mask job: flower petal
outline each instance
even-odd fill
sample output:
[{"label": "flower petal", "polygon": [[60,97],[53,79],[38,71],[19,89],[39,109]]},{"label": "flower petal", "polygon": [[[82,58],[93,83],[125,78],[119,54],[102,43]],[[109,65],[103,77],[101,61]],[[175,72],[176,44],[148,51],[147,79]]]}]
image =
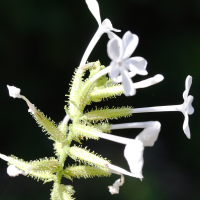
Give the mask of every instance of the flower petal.
[{"label": "flower petal", "polygon": [[[122,75],[118,76],[116,83],[121,83],[122,81],[122,76],[120,76]],[[134,72],[130,72],[128,73],[130,78],[135,76],[137,74]]]},{"label": "flower petal", "polygon": [[109,31],[120,32],[121,32],[121,30],[113,28],[111,21],[108,19],[106,19],[102,22],[101,27],[104,33]]},{"label": "flower petal", "polygon": [[159,131],[160,133],[161,124],[159,122],[155,122],[153,125],[146,128],[134,139],[139,140],[142,142],[144,143],[142,144],[146,147],[147,146],[153,146],[158,137]]},{"label": "flower petal", "polygon": [[123,57],[123,59],[126,59],[130,57],[136,48],[138,44],[139,39],[137,35],[133,34],[129,31],[127,31],[124,35],[122,39],[123,43],[124,52]]},{"label": "flower petal", "polygon": [[13,165],[9,165],[7,168],[7,174],[12,177],[19,176],[17,175],[22,174],[25,173],[21,170],[20,170]]},{"label": "flower petal", "polygon": [[129,70],[136,73],[137,74],[142,75],[146,75],[149,73],[146,70],[147,65],[147,61],[144,58],[140,57],[134,57],[127,59],[123,61],[123,66],[124,66]]},{"label": "flower petal", "polygon": [[187,114],[192,115],[194,113],[194,109],[192,105],[192,104],[194,97],[190,95],[189,97],[188,95],[187,101],[186,105],[187,103],[186,108],[186,110]]},{"label": "flower petal", "polygon": [[117,179],[112,186],[108,186],[109,190],[109,192],[113,195],[114,194],[118,194],[119,192],[119,188],[121,185],[121,179]]},{"label": "flower petal", "polygon": [[110,40],[109,41],[107,45],[107,51],[108,55],[110,58],[112,60],[116,62],[117,62],[121,61],[122,53],[123,53],[122,50],[122,43],[121,39],[114,38]]},{"label": "flower petal", "polygon": [[143,158],[143,153],[144,147],[142,142],[138,140],[131,140],[126,146],[124,151],[124,155],[127,161],[130,168],[130,171],[135,174],[140,174],[138,175],[142,176]]},{"label": "flower petal", "polygon": [[100,27],[101,23],[101,19],[100,15],[99,6],[98,2],[95,0],[86,0],[86,3],[90,11],[97,21],[97,22],[99,25]]},{"label": "flower petal", "polygon": [[184,114],[185,117],[183,125],[183,130],[186,135],[189,140],[191,136],[190,133],[189,122],[189,118],[187,114]]},{"label": "flower petal", "polygon": [[149,78],[148,79],[135,83],[134,82],[134,86],[136,89],[148,87],[158,83],[162,81],[164,78],[162,75],[158,74],[154,76],[155,77]]},{"label": "flower petal", "polygon": [[135,95],[136,91],[133,85],[133,83],[130,77],[129,76],[128,71],[125,69],[121,67],[120,70],[122,77],[122,82],[124,89],[124,94],[127,96],[131,96]]},{"label": "flower petal", "polygon": [[118,64],[116,62],[112,61],[110,64],[111,68],[109,72],[109,77],[115,82],[116,82],[118,75],[119,77],[119,72],[120,72]]},{"label": "flower petal", "polygon": [[20,91],[21,93],[21,89],[18,88],[14,86],[11,86],[7,85],[8,90],[9,92],[9,96],[15,98],[21,98]]},{"label": "flower petal", "polygon": [[187,97],[189,93],[189,92],[192,82],[192,77],[189,75],[188,75],[185,82],[185,91],[183,93],[183,98],[185,101]]}]

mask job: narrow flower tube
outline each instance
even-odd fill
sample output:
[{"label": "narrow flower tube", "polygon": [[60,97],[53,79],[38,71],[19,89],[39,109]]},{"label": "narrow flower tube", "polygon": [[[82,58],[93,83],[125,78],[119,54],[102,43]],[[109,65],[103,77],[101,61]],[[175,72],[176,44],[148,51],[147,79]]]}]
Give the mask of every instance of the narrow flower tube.
[{"label": "narrow flower tube", "polygon": [[111,69],[111,66],[109,66],[105,68],[93,76],[90,81],[93,82],[94,82],[98,79],[104,75],[109,73]]},{"label": "narrow flower tube", "polygon": [[129,123],[117,124],[113,124],[110,126],[110,130],[122,129],[133,128],[146,128],[152,126],[157,122],[153,121],[149,121],[147,122],[143,122]]},{"label": "narrow flower tube", "polygon": [[130,111],[130,113],[139,113],[154,112],[163,112],[167,111],[165,112],[170,111],[182,111],[183,105],[182,107],[182,103],[181,105],[175,105],[163,106],[149,107],[139,108],[135,108]]},{"label": "narrow flower tube", "polygon": [[110,164],[106,164],[105,166],[110,169],[110,173],[121,174],[127,175],[133,177],[141,179],[144,177],[140,174],[137,174],[131,173],[124,169],[114,165]]},{"label": "narrow flower tube", "polygon": [[64,134],[67,132],[68,128],[68,123],[70,119],[69,115],[66,115],[63,120],[58,127],[59,130]]},{"label": "narrow flower tube", "polygon": [[101,24],[101,19],[100,14],[98,2],[95,0],[86,0],[86,2],[88,6],[89,9],[97,21],[97,22],[99,26],[95,34],[89,44],[83,56],[79,65],[79,67],[80,67],[84,66],[87,61],[88,58],[94,47],[100,38],[103,34],[104,33],[106,33],[110,31],[120,32],[120,30],[113,28],[112,24],[109,19],[105,19]]},{"label": "narrow flower tube", "polygon": [[[124,90],[123,85],[115,84],[114,82],[110,81],[110,82],[107,86],[109,87],[102,87],[97,89],[99,90],[93,90],[91,94],[90,93],[90,98],[92,101],[96,101],[96,100],[110,97],[115,96],[121,95],[122,94]],[[162,75],[158,74],[153,77],[147,79],[139,82],[133,83],[133,87],[136,89],[139,89],[148,87],[158,83],[162,81],[164,78]],[[97,73],[99,77],[95,77],[98,78],[102,76],[104,69]],[[105,69],[109,68],[110,67],[106,67]],[[101,72],[102,74],[100,74]]]},{"label": "narrow flower tube", "polygon": [[[160,82],[165,78],[160,74],[158,74],[154,76],[155,77],[149,78],[147,79],[139,82],[133,83],[133,85],[135,89],[144,88],[151,86]],[[118,83],[122,82],[122,78],[120,75],[117,80]],[[130,71],[129,75],[131,73]],[[130,76],[131,78],[131,75]]]},{"label": "narrow flower tube", "polygon": [[161,125],[158,121],[150,121],[148,122],[131,123],[119,124],[115,124],[110,126],[111,131],[112,130],[116,129],[133,128],[144,128],[144,130],[134,139],[138,140],[142,141],[142,142],[144,146],[145,147],[149,146],[153,146],[158,137],[160,131]]},{"label": "narrow flower tube", "polygon": [[97,133],[98,132],[93,132],[92,134],[98,137],[109,140],[115,142],[122,144],[123,144],[127,145],[125,144],[129,143],[130,139],[131,141],[132,139],[127,138],[113,135],[99,132]]},{"label": "narrow flower tube", "polygon": [[9,157],[3,154],[0,154],[0,158],[3,159],[3,160],[8,162],[9,161]]},{"label": "narrow flower tube", "polygon": [[[99,137],[119,143],[127,145],[125,146],[124,155],[129,165],[131,172],[132,173],[134,177],[144,177],[142,176],[143,158],[143,152],[144,148],[143,143],[139,140],[131,139],[123,137],[113,135],[109,134],[101,133],[95,133],[93,134]],[[119,171],[112,168],[109,168],[115,171]],[[120,173],[123,173],[121,170]]]},{"label": "narrow flower tube", "polygon": [[[188,114],[193,114],[193,108],[191,104],[193,100],[193,98],[194,97],[190,96],[189,97],[186,105],[184,101],[184,103],[180,105],[165,106],[151,107],[139,108],[133,109],[129,112],[132,113],[138,113],[155,112],[165,112],[174,111],[178,111],[182,112],[185,118],[184,122],[183,127],[184,132],[189,139],[190,139],[190,132],[188,123],[189,119],[188,118]],[[191,109],[189,108],[190,106],[191,108]],[[189,112],[187,111],[188,109],[189,111]]]},{"label": "narrow flower tube", "polygon": [[62,123],[64,124],[68,124],[68,123],[70,119],[69,115],[66,115],[63,120]]},{"label": "narrow flower tube", "polygon": [[192,115],[194,111],[194,109],[192,106],[192,104],[194,97],[190,95],[188,96],[189,91],[192,83],[192,78],[193,77],[189,76],[186,78],[185,87],[186,88],[185,91],[183,93],[183,97],[184,101],[183,104],[177,105],[163,106],[151,107],[139,108],[131,109],[130,113],[138,113],[155,112],[160,112],[177,111],[182,112],[185,118],[183,125],[183,128],[184,132],[189,139],[190,139],[190,131],[188,123],[189,121],[188,115]]}]

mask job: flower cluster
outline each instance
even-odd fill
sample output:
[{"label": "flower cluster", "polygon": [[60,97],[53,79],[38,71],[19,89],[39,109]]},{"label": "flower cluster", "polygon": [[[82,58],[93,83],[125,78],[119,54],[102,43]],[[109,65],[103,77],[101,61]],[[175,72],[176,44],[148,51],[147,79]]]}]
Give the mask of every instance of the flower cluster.
[{"label": "flower cluster", "polygon": [[[22,91],[14,86],[7,86],[11,97],[25,100],[29,108],[30,113],[36,121],[47,133],[53,142],[56,158],[48,158],[27,162],[17,158],[17,157],[0,154],[0,158],[8,162],[9,166],[7,172],[9,176],[17,176],[20,174],[33,177],[46,182],[54,182],[51,192],[51,200],[71,200],[74,193],[73,186],[66,185],[61,184],[61,179],[66,178],[70,180],[83,177],[88,178],[96,176],[109,176],[116,173],[122,177],[116,180],[112,186],[108,186],[111,194],[115,194],[119,193],[119,187],[124,184],[124,175],[135,177],[143,180],[142,170],[144,161],[143,158],[143,152],[145,147],[152,147],[157,139],[162,125],[157,121],[140,122],[119,124],[110,124],[108,120],[131,116],[133,113],[171,111],[178,111],[182,112],[185,118],[183,125],[183,130],[187,137],[190,138],[189,120],[188,115],[193,114],[194,110],[192,106],[193,96],[188,96],[192,81],[192,76],[187,76],[185,84],[185,90],[183,94],[184,103],[179,105],[139,108],[124,107],[118,108],[102,108],[86,112],[85,107],[93,102],[99,102],[105,98],[110,98],[124,94],[127,96],[132,96],[136,94],[136,89],[145,88],[151,86],[160,82],[164,79],[162,75],[158,74],[152,77],[136,83],[133,83],[131,78],[137,75],[147,75],[147,61],[141,57],[130,57],[138,45],[139,37],[127,30],[122,39],[113,32],[119,32],[119,30],[115,29],[109,19],[101,20],[98,2],[95,0],[86,0],[89,9],[97,21],[99,26],[94,36],[88,46],[78,67],[72,80],[68,102],[65,107],[66,115],[64,119],[57,125],[49,119],[39,110],[24,96],[19,93]],[[124,152],[124,156],[129,166],[130,172],[113,164],[108,160],[80,146],[72,145],[72,140],[82,145],[81,140],[86,139],[93,139],[97,140],[101,138],[125,145]],[[109,40],[107,46],[107,52],[111,61],[110,65],[106,67],[101,65],[99,61],[95,62],[87,63],[90,54],[103,33],[107,33]],[[129,128],[139,128],[144,129],[133,139],[117,136],[110,134],[111,130]],[[66,167],[66,160],[68,156],[81,164]],[[90,76],[86,79],[83,78],[87,69]],[[107,73],[110,77],[105,77]]]}]

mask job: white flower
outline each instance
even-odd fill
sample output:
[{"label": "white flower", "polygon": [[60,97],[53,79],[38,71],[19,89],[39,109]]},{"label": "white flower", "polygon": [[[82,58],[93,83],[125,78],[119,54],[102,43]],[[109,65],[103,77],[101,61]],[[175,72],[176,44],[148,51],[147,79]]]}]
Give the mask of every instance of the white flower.
[{"label": "white flower", "polygon": [[7,172],[9,176],[14,177],[18,176],[19,174],[23,174],[25,173],[21,170],[20,170],[13,165],[9,165],[7,169]]},{"label": "white flower", "polygon": [[18,88],[14,86],[11,86],[7,85],[7,87],[9,91],[9,96],[15,98],[21,98],[20,91],[21,93],[21,89]]},{"label": "white flower", "polygon": [[95,135],[101,138],[102,138],[113,141],[119,143],[127,145],[125,146],[124,155],[129,165],[131,173],[119,167],[109,164],[107,167],[112,170],[123,174],[142,179],[143,178],[142,174],[143,158],[143,149],[144,151],[143,143],[139,140],[131,139],[123,137],[113,135],[104,133],[92,133]]},{"label": "white flower", "polygon": [[190,95],[188,97],[189,92],[192,82],[192,78],[191,76],[187,76],[185,84],[185,92],[184,90],[183,94],[184,104],[183,102],[182,106],[181,112],[184,114],[185,118],[183,125],[183,129],[187,137],[190,138],[189,119],[188,115],[192,115],[194,112],[194,107],[193,109],[192,104],[194,97]]},{"label": "white flower", "polygon": [[108,186],[109,190],[109,192],[113,195],[114,194],[118,194],[119,192],[119,187],[122,185],[121,180],[122,179],[117,179],[112,186]]},{"label": "white flower", "polygon": [[99,5],[97,1],[95,0],[85,0],[87,5],[88,5],[88,7],[90,11],[95,18],[99,26],[100,29],[101,27],[101,32],[100,36],[101,35],[104,33],[108,33],[106,32],[110,31],[120,32],[120,30],[113,28],[112,24],[109,19],[105,19],[101,24],[101,19],[100,14]]},{"label": "white flower", "polygon": [[20,174],[24,175],[25,176],[34,168],[31,166],[28,167],[25,172],[21,170],[20,170],[13,165],[9,165],[7,169],[7,172],[9,176],[14,177],[19,175]]},{"label": "white flower", "polygon": [[18,88],[14,86],[11,86],[7,85],[7,87],[9,91],[9,96],[13,97],[14,98],[21,98],[26,101],[26,102],[28,106],[29,107],[28,112],[30,112],[34,114],[36,113],[36,109],[34,105],[35,104],[32,104],[25,96],[21,95],[20,96],[21,89]]},{"label": "white flower", "polygon": [[100,15],[99,6],[98,2],[95,0],[86,0],[86,4],[87,4],[89,9],[97,21],[97,22],[99,25],[100,27],[101,23],[101,19]]},{"label": "white flower", "polygon": [[112,170],[123,174],[142,179],[143,177],[142,173],[143,161],[143,155],[144,147],[143,142],[139,140],[126,138],[113,135],[109,134],[101,133],[92,133],[95,135],[99,137],[126,145],[124,151],[124,155],[128,163],[131,173],[119,167],[109,164],[107,167]]},{"label": "white flower", "polygon": [[[28,166],[25,172],[21,170],[20,170],[13,165],[9,165],[7,168],[7,171],[8,175],[14,177],[19,175],[20,174],[24,175],[26,176],[33,168],[32,166]],[[0,158],[8,162],[10,162],[10,158],[8,156],[1,154],[0,153]]]},{"label": "white flower", "polygon": [[184,100],[183,104],[177,105],[164,106],[152,107],[140,108],[136,108],[131,110],[131,113],[137,113],[154,112],[179,111],[183,113],[184,117],[185,117],[183,125],[183,130],[187,137],[190,139],[191,135],[190,136],[189,121],[188,115],[192,115],[194,113],[194,109],[192,106],[192,104],[194,97],[190,95],[188,97],[189,92],[192,82],[192,78],[191,76],[187,76],[185,83],[185,90],[183,93],[183,98]]},{"label": "white flower", "polygon": [[79,65],[79,67],[80,67],[84,66],[87,61],[88,58],[91,52],[98,41],[103,34],[104,33],[109,33],[111,31],[120,32],[120,30],[113,28],[112,24],[109,19],[105,19],[101,24],[101,19],[100,14],[98,2],[95,0],[86,0],[86,2],[88,6],[89,9],[97,21],[97,22],[99,26],[97,31],[90,42],[83,56]]},{"label": "white flower", "polygon": [[125,146],[124,155],[128,163],[131,173],[136,174],[142,177],[143,176],[142,174],[143,162],[144,164],[143,155],[144,147],[142,142],[139,140],[130,140],[130,142]]},{"label": "white flower", "polygon": [[[159,83],[164,80],[164,79],[163,75],[159,74],[155,75],[155,76],[144,80],[139,82],[133,83],[134,88],[136,89],[145,88],[153,85]],[[122,81],[122,76],[119,76],[117,79],[117,83],[123,82]],[[133,72],[132,74],[130,71],[129,76],[132,77]]]},{"label": "white flower", "polygon": [[102,138],[126,145],[124,151],[124,156],[126,159],[130,169],[131,173],[117,166],[109,164],[107,166],[111,171],[111,173],[118,172],[118,173],[138,178],[142,179],[143,177],[142,173],[143,163],[143,155],[144,147],[149,146],[153,146],[158,137],[158,135],[160,131],[161,124],[159,122],[155,121],[150,121],[148,122],[129,123],[110,125],[110,130],[118,129],[131,128],[144,128],[144,129],[135,139],[131,139],[103,133],[92,133],[95,135],[101,138]]},{"label": "white flower", "polygon": [[143,144],[144,147],[151,146],[153,146],[158,137],[159,131],[160,133],[161,126],[160,122],[156,121],[149,121],[147,122],[139,122],[133,123],[115,124],[110,126],[110,130],[120,129],[135,128],[144,128],[144,130],[136,136],[135,140],[140,140]]},{"label": "white flower", "polygon": [[137,35],[133,34],[129,31],[127,31],[124,35],[122,39],[121,39],[117,37],[112,37],[112,39],[110,39],[108,43],[107,48],[108,55],[112,61],[110,62],[111,69],[109,73],[110,78],[115,82],[119,81],[117,79],[120,74],[122,75],[122,83],[124,88],[124,92],[126,96],[133,95],[136,93],[135,89],[133,85],[133,83],[129,75],[128,70],[132,72],[133,76],[137,74],[142,75],[147,75],[146,66],[147,66],[147,62],[144,58],[140,57],[130,57],[136,48],[138,44],[138,40],[139,40]]},{"label": "white flower", "polygon": [[144,147],[151,146],[149,147],[153,146],[158,137],[160,130],[161,126],[160,122],[155,121],[152,125],[144,129],[141,133],[137,135],[135,139],[138,140],[139,140],[143,143]]}]

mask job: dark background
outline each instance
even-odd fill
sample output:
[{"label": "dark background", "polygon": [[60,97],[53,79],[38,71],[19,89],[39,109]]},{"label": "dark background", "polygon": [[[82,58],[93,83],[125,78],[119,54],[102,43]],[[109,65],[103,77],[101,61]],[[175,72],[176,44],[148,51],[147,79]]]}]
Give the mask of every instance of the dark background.
[{"label": "dark background", "polygon": [[[120,194],[112,196],[108,191],[107,186],[112,185],[119,176],[113,174],[110,178],[74,179],[73,183],[67,180],[62,183],[74,185],[76,199],[82,199],[145,200],[200,200],[199,185],[200,174],[199,145],[200,140],[199,127],[199,104],[199,92],[198,87],[200,83],[200,0],[166,0],[162,1],[156,0],[125,0],[121,1],[111,0],[99,1],[102,20],[108,17],[115,28],[121,29],[120,38],[128,30],[138,35],[140,40],[139,44],[133,56],[143,56],[148,62],[148,73],[147,77],[137,76],[133,78],[134,82],[162,73],[165,78],[161,83],[145,89],[137,90],[136,96],[125,98],[124,94],[121,97],[93,105],[104,106],[127,106],[140,107],[182,104],[182,94],[185,88],[185,80],[188,74],[193,77],[193,83],[190,94],[195,96],[194,106],[196,111],[190,118],[191,140],[187,139],[182,129],[184,117],[181,113],[158,113],[136,114],[129,118],[114,121],[110,123],[119,123],[158,120],[162,125],[158,140],[153,147],[145,148],[143,174],[145,178],[141,183],[138,179],[125,176],[125,185],[120,188]],[[6,84],[13,85],[21,88],[23,94],[42,111],[56,122],[60,122],[65,115],[64,108],[66,97],[68,93],[70,81],[75,68],[79,65],[82,56],[89,42],[97,28],[97,23],[89,11],[84,0],[65,1],[57,0],[0,0],[0,97],[1,113],[0,118],[1,126],[0,152],[6,155],[14,155],[27,161],[45,157],[54,156],[51,142],[44,134],[29,114],[25,102],[19,99],[9,98]],[[7,175],[6,170],[7,166],[6,162],[0,160],[0,200],[49,200],[52,183],[44,183],[22,176],[12,178]],[[111,142],[102,139],[98,142],[94,141],[84,142],[83,145],[109,159],[114,164],[129,170],[127,163],[123,155],[124,145]],[[106,46],[108,39],[104,33],[88,60],[95,61],[99,59],[101,63],[107,66],[111,60],[107,57]],[[125,130],[113,131],[113,134],[133,138],[142,130]]]}]

